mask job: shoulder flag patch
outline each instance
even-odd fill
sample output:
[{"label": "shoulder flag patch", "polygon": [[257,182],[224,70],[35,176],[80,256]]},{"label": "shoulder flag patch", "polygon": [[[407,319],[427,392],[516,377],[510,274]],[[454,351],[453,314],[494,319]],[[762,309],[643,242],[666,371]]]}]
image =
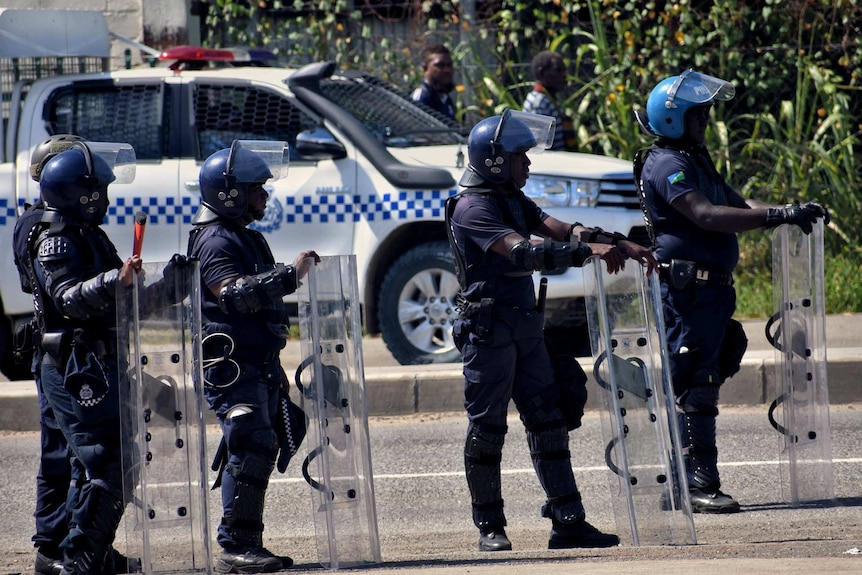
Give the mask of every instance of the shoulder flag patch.
[{"label": "shoulder flag patch", "polygon": [[672,174],[667,178],[670,184],[675,184],[685,180],[685,176],[683,171],[679,171],[673,174]]}]

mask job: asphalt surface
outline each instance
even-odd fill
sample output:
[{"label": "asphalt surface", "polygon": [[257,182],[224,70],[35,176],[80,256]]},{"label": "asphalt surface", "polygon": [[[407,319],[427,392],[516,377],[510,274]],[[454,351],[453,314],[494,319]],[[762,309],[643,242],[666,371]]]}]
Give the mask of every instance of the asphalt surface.
[{"label": "asphalt surface", "polygon": [[[476,552],[476,534],[469,517],[469,497],[463,477],[462,445],[466,425],[462,412],[462,378],[459,365],[398,366],[379,339],[368,338],[363,341],[370,432],[382,562],[356,570],[371,575],[408,571],[433,575],[644,573],[716,574],[769,573],[862,573],[862,460],[858,447],[862,441],[862,401],[858,396],[862,359],[862,315],[840,315],[827,318],[827,351],[835,499],[792,507],[780,490],[778,442],[764,415],[773,393],[774,354],[763,336],[763,321],[744,322],[750,343],[741,371],[722,388],[722,413],[718,419],[723,487],[743,504],[743,513],[717,516],[694,515],[698,544],[633,546],[630,540],[615,548],[547,551],[548,522],[537,512],[542,500],[517,417],[512,416],[503,460],[503,484],[513,552],[492,554]],[[33,531],[34,481],[39,446],[33,382],[0,382],[0,508],[5,522],[0,537],[0,575],[32,572],[33,551],[29,539]],[[274,474],[268,493],[265,542],[273,551],[288,552],[298,561],[292,572],[320,572],[308,486],[302,479],[297,458],[284,476]],[[602,530],[620,532],[614,511],[619,495],[612,495],[603,459],[602,412],[591,405],[582,428],[572,433],[573,463],[591,522]],[[210,525],[217,525],[219,504],[217,490],[210,495]],[[285,366],[298,364],[298,346],[291,344],[282,357]],[[210,455],[219,435],[216,426],[206,427]],[[581,361],[589,374],[590,360]]]},{"label": "asphalt surface", "polygon": [[[459,411],[463,410],[463,376],[460,364],[443,364],[402,366],[397,363],[381,339],[377,338],[363,338],[367,408],[369,415],[384,416]],[[859,375],[862,371],[862,313],[826,316],[827,374],[830,404],[844,404],[859,401]],[[778,394],[775,373],[775,350],[769,346],[764,333],[765,320],[743,321],[749,344],[740,371],[721,387],[721,405],[752,405],[769,404]],[[38,429],[38,407],[35,397],[35,388],[32,381],[0,382],[0,430],[25,431]],[[301,361],[300,344],[291,340],[281,355],[282,363],[289,374]],[[590,393],[588,409],[599,409],[599,393]],[[591,378],[592,364],[591,358],[578,358],[586,372]],[[592,381],[587,386],[592,390],[597,389]]]}]

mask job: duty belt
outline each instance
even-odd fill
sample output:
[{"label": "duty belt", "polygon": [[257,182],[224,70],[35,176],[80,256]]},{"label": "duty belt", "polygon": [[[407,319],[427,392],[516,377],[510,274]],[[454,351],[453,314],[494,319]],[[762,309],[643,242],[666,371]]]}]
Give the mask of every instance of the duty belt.
[{"label": "duty belt", "polygon": [[732,272],[717,271],[700,265],[695,262],[684,260],[673,259],[669,262],[659,262],[659,279],[678,289],[684,289],[692,285],[699,286],[732,286],[734,281]]}]

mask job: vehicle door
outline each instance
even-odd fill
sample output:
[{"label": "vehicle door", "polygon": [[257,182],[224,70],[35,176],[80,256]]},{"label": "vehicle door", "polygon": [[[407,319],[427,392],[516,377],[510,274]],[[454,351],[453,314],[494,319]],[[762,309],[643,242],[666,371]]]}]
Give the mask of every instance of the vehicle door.
[{"label": "vehicle door", "polygon": [[[290,166],[286,178],[267,183],[265,187],[270,194],[265,217],[249,226],[264,234],[273,251],[276,261],[291,263],[299,251],[313,249],[322,255],[352,254],[355,223],[359,216],[353,203],[357,193],[355,152],[349,142],[338,143],[330,132],[322,133],[322,122],[307,111],[286,90],[237,79],[189,78],[184,87],[186,101],[191,102],[190,127],[192,154],[183,156],[180,168],[181,188],[180,192],[184,202],[200,203],[199,170],[204,160],[215,151],[229,147],[234,139],[262,139],[286,141],[290,148]],[[297,138],[302,132],[311,132],[332,139],[336,148],[347,148],[335,157],[318,159],[301,155],[296,148]]]},{"label": "vehicle door", "polygon": [[136,156],[136,170],[134,182],[127,184],[112,184],[108,190],[110,204],[103,228],[109,236],[123,259],[131,255],[135,213],[143,210],[148,218],[142,257],[146,261],[167,261],[172,253],[185,250],[185,243],[180,249],[180,224],[184,218],[189,219],[196,206],[183,204],[178,191],[178,159],[169,154],[168,106],[170,90],[161,77],[77,81],[54,91],[47,100],[44,110],[44,119],[51,133],[67,133],[79,135],[90,141],[127,142],[133,146]]}]

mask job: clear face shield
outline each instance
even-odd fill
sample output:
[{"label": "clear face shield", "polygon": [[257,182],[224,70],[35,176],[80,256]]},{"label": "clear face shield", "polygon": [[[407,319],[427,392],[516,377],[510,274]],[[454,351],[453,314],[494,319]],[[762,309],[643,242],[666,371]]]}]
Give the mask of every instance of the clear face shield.
[{"label": "clear face shield", "polygon": [[[227,176],[231,176],[240,182],[274,181],[287,176],[289,165],[289,144],[284,141],[260,140],[234,140],[231,146],[227,164]],[[236,163],[235,160],[242,155],[238,150],[246,150],[253,153],[261,160],[263,164],[249,165],[243,162]]]},{"label": "clear face shield", "polygon": [[[507,151],[521,153],[540,153],[549,148],[553,145],[556,120],[552,117],[543,115],[511,110],[507,109],[503,113],[495,134],[493,141],[503,146]],[[531,142],[529,147],[522,147]]]},{"label": "clear face shield", "polygon": [[[133,148],[129,143],[107,142],[91,142],[76,142],[72,147],[79,147],[90,153],[84,155],[90,158],[97,157],[104,161],[113,173],[114,179],[109,183],[116,184],[128,184],[134,181],[136,173],[136,156]],[[94,169],[91,165],[89,172],[94,176]]]},{"label": "clear face shield", "polygon": [[679,101],[695,104],[707,103],[714,100],[723,101],[730,101],[735,95],[735,88],[731,83],[721,79],[695,72],[691,68],[679,75],[667,92],[667,99],[664,106],[669,109],[677,107]]}]

